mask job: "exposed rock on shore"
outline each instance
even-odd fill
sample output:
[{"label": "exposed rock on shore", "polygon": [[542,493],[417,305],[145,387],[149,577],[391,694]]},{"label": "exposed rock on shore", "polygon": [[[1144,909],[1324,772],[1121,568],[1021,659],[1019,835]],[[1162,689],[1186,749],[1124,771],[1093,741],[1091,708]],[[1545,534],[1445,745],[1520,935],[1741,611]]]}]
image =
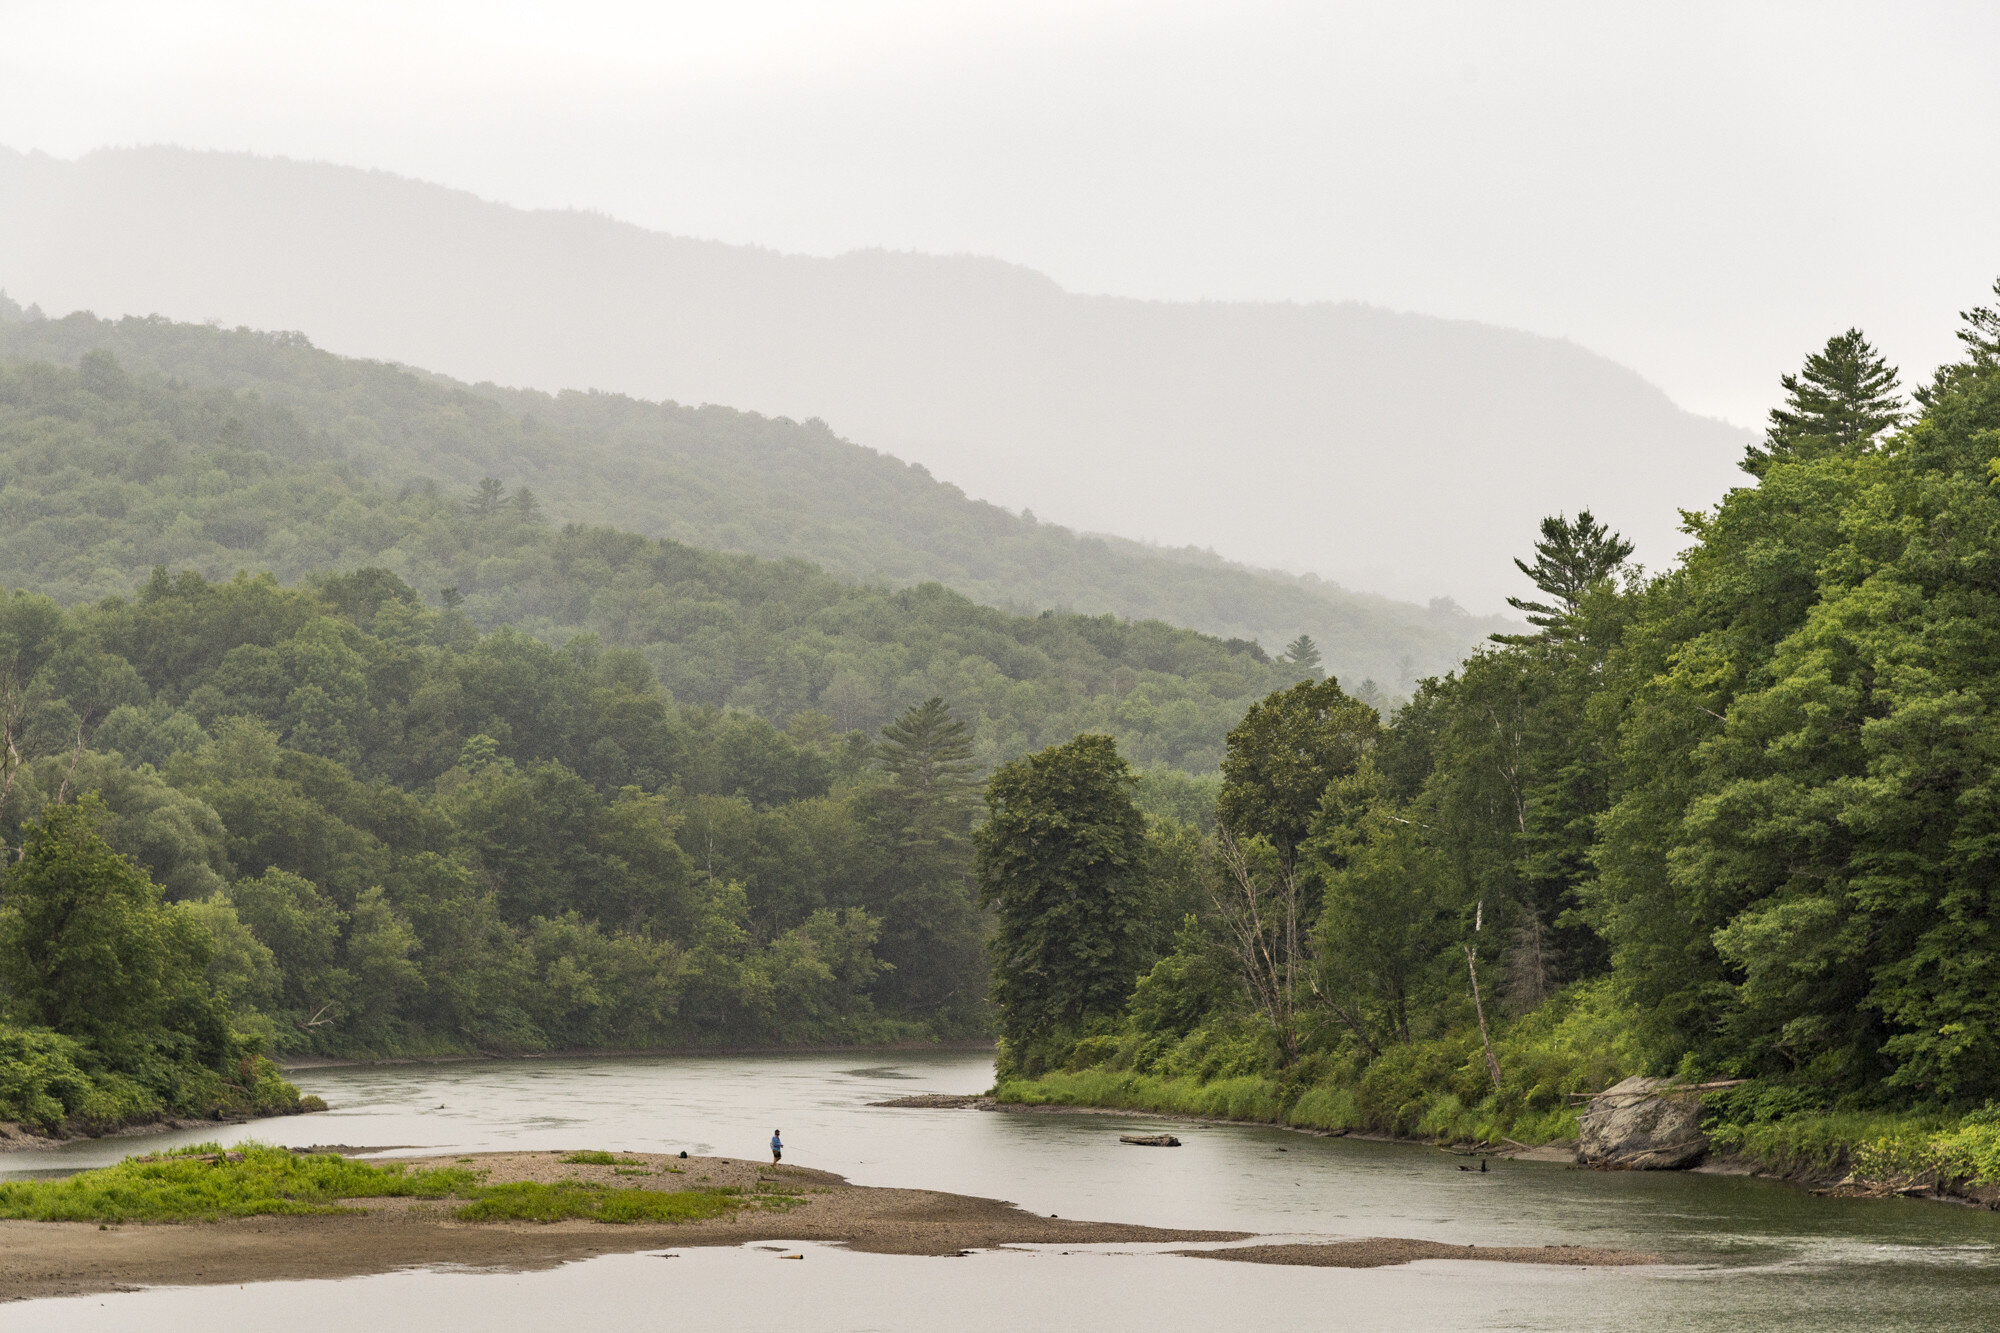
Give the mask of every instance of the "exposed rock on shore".
[{"label": "exposed rock on shore", "polygon": [[1685,1169],[1698,1163],[1708,1151],[1708,1140],[1701,1128],[1702,1100],[1698,1090],[1675,1085],[1670,1079],[1633,1076],[1594,1096],[1579,1118],[1580,1137],[1576,1157],[1580,1164],[1606,1169],[1659,1170]]}]

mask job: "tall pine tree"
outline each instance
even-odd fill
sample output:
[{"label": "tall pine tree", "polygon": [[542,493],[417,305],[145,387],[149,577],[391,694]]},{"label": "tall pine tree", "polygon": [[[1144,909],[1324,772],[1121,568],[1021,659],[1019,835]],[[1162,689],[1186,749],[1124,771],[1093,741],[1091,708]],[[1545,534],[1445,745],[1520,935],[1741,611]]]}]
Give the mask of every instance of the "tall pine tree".
[{"label": "tall pine tree", "polygon": [[1742,467],[1760,478],[1774,463],[1806,460],[1838,452],[1859,452],[1903,419],[1903,405],[1898,390],[1898,374],[1868,342],[1859,329],[1850,329],[1829,339],[1822,351],[1809,355],[1800,373],[1780,379],[1787,398],[1784,406],[1772,410],[1764,443],[1750,446]]},{"label": "tall pine tree", "polygon": [[[1562,515],[1543,518],[1540,528],[1541,538],[1534,546],[1535,560],[1532,566],[1516,557],[1514,564],[1550,602],[1508,597],[1508,605],[1527,614],[1528,622],[1550,632],[1560,632],[1590,590],[1613,576],[1634,550],[1633,544],[1601,523],[1587,510],[1580,510],[1574,521]],[[1492,640],[1502,643],[1527,643],[1537,636],[1492,635]]]},{"label": "tall pine tree", "polygon": [[934,697],[884,726],[875,757],[891,781],[872,793],[869,812],[888,864],[876,878],[868,907],[884,922],[876,951],[893,969],[875,987],[880,998],[911,1013],[969,1029],[978,1021],[981,930],[971,873],[970,829],[974,805],[972,743],[968,727],[952,715],[942,698]]}]

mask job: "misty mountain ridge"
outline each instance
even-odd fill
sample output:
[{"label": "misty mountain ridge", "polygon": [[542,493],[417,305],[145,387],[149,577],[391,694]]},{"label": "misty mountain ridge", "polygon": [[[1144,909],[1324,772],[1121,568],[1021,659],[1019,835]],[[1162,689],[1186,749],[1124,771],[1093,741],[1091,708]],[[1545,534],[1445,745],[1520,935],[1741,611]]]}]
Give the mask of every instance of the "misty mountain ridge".
[{"label": "misty mountain ridge", "polygon": [[[304,337],[132,318],[111,322],[84,315],[28,321],[12,301],[0,297],[0,362],[78,365],[93,349],[109,352],[123,370],[197,388],[252,394],[321,435],[360,476],[393,486],[436,486],[469,496],[486,476],[531,490],[547,518],[610,526],[713,550],[809,561],[848,581],[898,588],[938,581],[973,599],[1014,613],[1067,610],[1165,622],[1278,648],[1303,632],[1318,642],[1327,666],[1356,690],[1372,682],[1382,697],[1407,694],[1417,679],[1449,670],[1489,632],[1515,627],[1500,618],[1474,618],[1448,602],[1421,608],[1302,577],[1244,569],[1207,552],[1158,550],[1118,538],[1084,536],[974,500],[921,467],[839,439],[822,421],[794,422],[723,408],[650,403],[615,394],[501,389],[318,350]],[[241,554],[201,547],[197,567],[215,572],[274,555],[263,521],[236,537],[227,518],[196,525]],[[72,600],[126,593],[129,571],[106,569],[103,579],[41,588]],[[280,575],[297,578],[315,567],[280,561]]]},{"label": "misty mountain ridge", "polygon": [[1708,506],[1739,479],[1733,466],[1748,433],[1683,411],[1635,373],[1561,339],[1353,304],[1174,303],[1074,295],[1039,273],[997,260],[860,251],[829,260],[665,235],[589,213],[521,210],[381,172],[238,155],[157,148],[97,151],[73,163],[0,151],[0,283],[52,310],[84,308],[307,330],[319,345],[480,381],[556,389],[585,387],[834,423],[841,433],[950,477],[969,494],[1074,527],[1223,552],[1254,566],[1320,570],[1343,583],[1423,600],[1445,591],[1476,608],[1494,608],[1520,585],[1511,565],[1546,512],[1588,507],[1636,540],[1640,558],[1657,568],[1680,546],[1678,510]]}]

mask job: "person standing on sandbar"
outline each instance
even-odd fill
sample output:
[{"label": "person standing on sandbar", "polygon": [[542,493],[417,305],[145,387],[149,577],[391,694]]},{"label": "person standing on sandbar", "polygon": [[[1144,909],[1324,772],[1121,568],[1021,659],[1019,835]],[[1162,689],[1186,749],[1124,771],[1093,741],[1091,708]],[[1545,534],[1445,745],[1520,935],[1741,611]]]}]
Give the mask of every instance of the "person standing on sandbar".
[{"label": "person standing on sandbar", "polygon": [[781,1130],[774,1129],[770,1144],[774,1165],[778,1164],[781,1160],[783,1145],[781,1139]]}]

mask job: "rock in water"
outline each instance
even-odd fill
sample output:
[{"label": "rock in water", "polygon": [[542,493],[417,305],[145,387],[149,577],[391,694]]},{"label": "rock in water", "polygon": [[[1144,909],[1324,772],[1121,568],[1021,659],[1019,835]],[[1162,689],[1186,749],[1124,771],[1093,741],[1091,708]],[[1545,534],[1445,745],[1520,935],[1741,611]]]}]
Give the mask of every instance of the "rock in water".
[{"label": "rock in water", "polygon": [[1696,1091],[1676,1088],[1671,1079],[1634,1076],[1593,1097],[1579,1118],[1578,1163],[1606,1169],[1655,1170],[1685,1169],[1699,1163],[1709,1144],[1700,1127],[1702,1100]]},{"label": "rock in water", "polygon": [[1168,1134],[1147,1136],[1120,1135],[1120,1143],[1142,1146],[1177,1147],[1182,1145],[1175,1136]]}]

